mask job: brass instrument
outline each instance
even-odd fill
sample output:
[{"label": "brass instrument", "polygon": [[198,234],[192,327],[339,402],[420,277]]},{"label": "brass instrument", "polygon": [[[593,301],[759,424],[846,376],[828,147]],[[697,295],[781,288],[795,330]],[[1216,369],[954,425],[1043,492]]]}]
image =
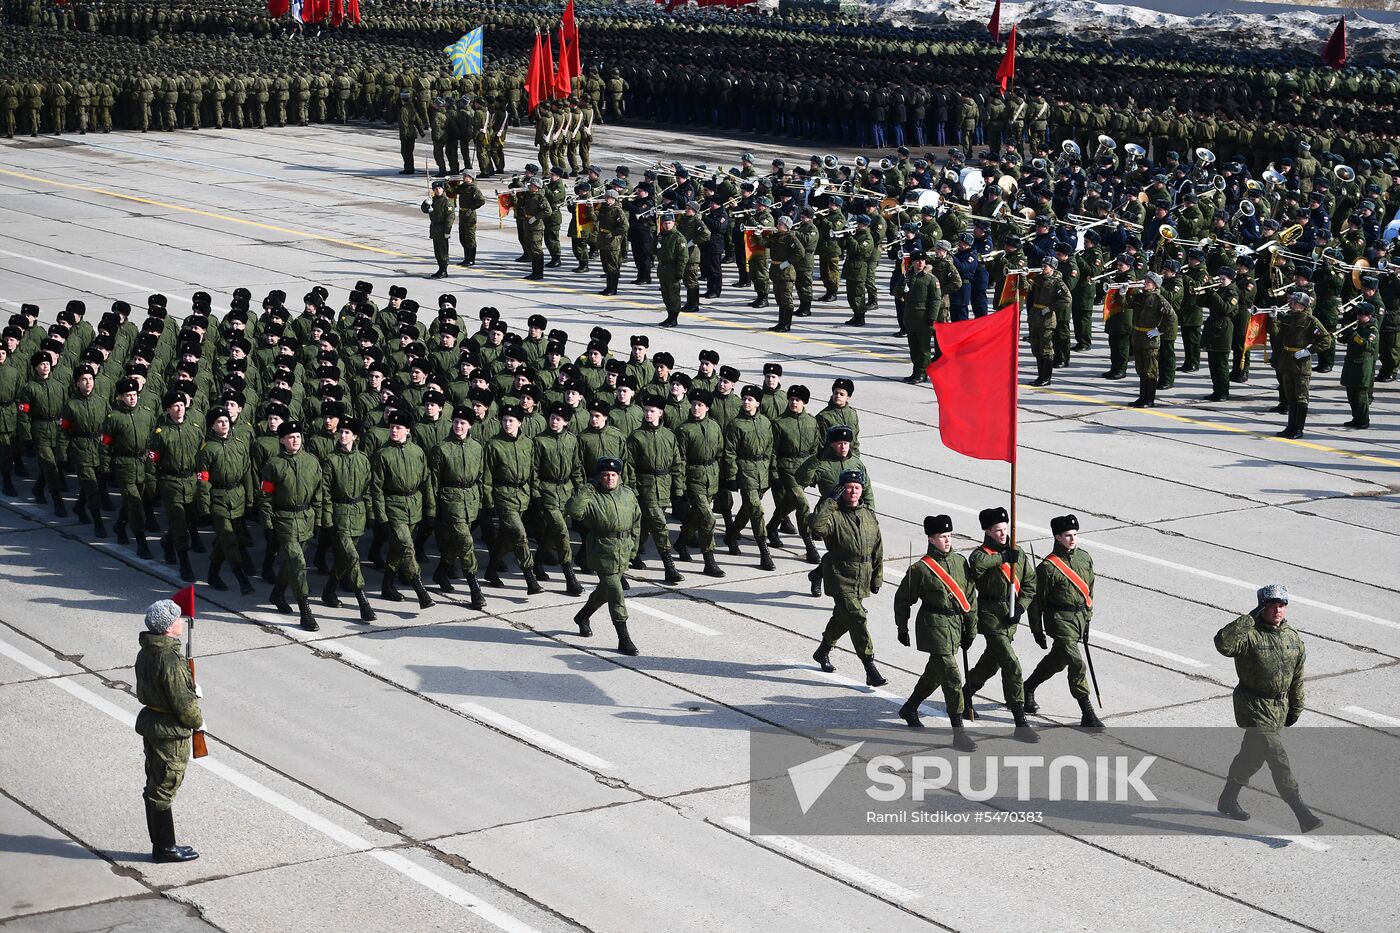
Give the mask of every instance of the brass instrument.
[{"label": "brass instrument", "polygon": [[1188,285],[1188,289],[1192,295],[1199,295],[1223,287],[1223,283],[1217,278],[1199,286],[1193,285]]},{"label": "brass instrument", "polygon": [[748,233],[751,232],[759,234],[769,233],[773,233],[777,231],[776,226],[750,226],[746,225],[741,227],[742,232]]},{"label": "brass instrument", "polygon": [[984,262],[990,262],[1005,255],[1005,250],[992,250],[978,256],[979,261]]},{"label": "brass instrument", "polygon": [[1345,164],[1340,164],[1335,167],[1333,171],[1337,180],[1343,183],[1350,183],[1354,181],[1356,176],[1355,170]]},{"label": "brass instrument", "polygon": [[1089,281],[1095,283],[1105,280],[1120,273],[1115,269],[1113,269],[1099,274],[1090,278]]},{"label": "brass instrument", "polygon": [[1147,154],[1147,150],[1143,146],[1133,143],[1126,143],[1124,149],[1132,156],[1136,159],[1144,158]]}]

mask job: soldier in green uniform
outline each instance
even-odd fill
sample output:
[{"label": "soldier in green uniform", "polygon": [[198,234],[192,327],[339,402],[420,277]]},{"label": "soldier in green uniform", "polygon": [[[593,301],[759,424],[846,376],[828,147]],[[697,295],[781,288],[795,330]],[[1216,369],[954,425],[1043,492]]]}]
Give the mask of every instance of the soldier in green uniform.
[{"label": "soldier in green uniform", "polygon": [[301,628],[316,632],[320,627],[311,611],[306,573],[305,546],[314,536],[321,502],[323,478],[320,465],[314,457],[303,449],[304,432],[298,421],[286,420],[277,429],[279,452],[261,466],[258,489],[263,513],[269,517],[276,546],[282,560],[271,596],[271,602],[282,614],[291,614],[292,610],[286,599],[286,591],[290,586],[298,604]]},{"label": "soldier in green uniform", "polygon": [[845,322],[846,326],[864,326],[868,301],[866,285],[877,259],[878,247],[871,232],[872,218],[867,214],[861,214],[856,219],[856,228],[846,239],[846,258],[842,273],[846,288],[846,297],[853,316]]},{"label": "soldier in green uniform", "polygon": [[689,416],[675,431],[679,452],[685,464],[685,480],[682,523],[676,544],[677,555],[681,561],[690,561],[689,545],[697,540],[702,552],[705,576],[722,577],[726,574],[718,565],[714,556],[714,517],[711,505],[720,488],[720,461],[724,452],[725,441],[722,429],[709,415],[713,400],[711,392],[704,389],[691,389],[688,394]]},{"label": "soldier in green uniform", "polygon": [[75,370],[73,390],[64,405],[60,419],[60,427],[66,434],[69,464],[73,467],[79,482],[79,495],[75,503],[75,516],[82,522],[92,521],[95,537],[105,538],[107,534],[102,517],[99,483],[101,432],[108,410],[108,403],[105,393],[95,392],[95,371],[87,364]]},{"label": "soldier in green uniform", "polygon": [[[1125,378],[1133,339],[1133,305],[1126,300],[1128,293],[1123,287],[1115,290],[1114,286],[1125,286],[1135,281],[1136,259],[1124,252],[1114,259],[1114,272],[1105,291],[1105,313],[1104,330],[1108,339],[1110,355],[1110,368],[1102,377],[1113,380]],[[1117,291],[1116,295],[1109,297],[1109,291]]]},{"label": "soldier in green uniform", "polygon": [[527,585],[527,594],[534,595],[543,591],[537,580],[523,517],[530,507],[538,481],[536,462],[536,449],[531,439],[522,435],[521,429],[524,413],[520,406],[510,405],[500,411],[500,432],[486,442],[484,458],[484,480],[490,492],[497,529],[492,543],[485,582],[493,586],[503,586],[499,573],[504,566],[505,554],[514,552]]},{"label": "soldier in green uniform", "polygon": [[1041,271],[1032,284],[1027,302],[1029,340],[1038,368],[1037,379],[1032,382],[1032,386],[1045,386],[1051,384],[1055,359],[1054,350],[1054,338],[1059,317],[1070,314],[1071,296],[1069,289],[1058,271],[1058,260],[1048,255],[1042,261]]},{"label": "soldier in green uniform", "polygon": [[462,406],[452,411],[450,432],[441,443],[429,449],[428,457],[433,487],[436,491],[437,541],[441,558],[432,578],[443,593],[455,591],[451,579],[456,564],[460,560],[471,597],[470,607],[480,611],[486,605],[478,583],[474,540],[470,529],[479,516],[484,465],[484,448],[470,433],[475,417],[470,407]]},{"label": "soldier in green uniform", "polygon": [[[605,278],[605,289],[599,294],[616,295],[618,291],[623,248],[627,238],[627,224],[626,215],[619,203],[617,189],[611,187],[604,190],[604,204],[599,208],[594,220],[595,229],[597,233],[597,247]],[[580,265],[586,268],[586,258],[580,257]]]},{"label": "soldier in green uniform", "polygon": [[462,173],[459,181],[449,183],[445,189],[449,198],[455,200],[458,226],[458,239],[463,251],[463,259],[458,265],[468,267],[475,265],[477,248],[477,211],[486,204],[484,196],[471,173],[467,171]]},{"label": "soldier in green uniform", "polygon": [[1198,300],[1207,313],[1201,328],[1200,349],[1206,353],[1208,370],[1213,390],[1204,400],[1209,401],[1229,400],[1230,395],[1231,352],[1234,344],[1234,325],[1238,310],[1237,306],[1238,294],[1234,287],[1235,273],[1230,266],[1222,266],[1217,274],[1219,283],[1217,287],[1202,291]]},{"label": "soldier in green uniform", "polygon": [[984,541],[969,555],[968,564],[971,581],[976,590],[977,630],[986,640],[986,650],[968,671],[967,682],[963,688],[964,708],[971,709],[973,697],[995,672],[1000,671],[1005,702],[1012,713],[1018,739],[1029,742],[1039,741],[1025,719],[1022,669],[1013,642],[1020,619],[1035,598],[1036,578],[1027,555],[1010,543],[1009,516],[1004,508],[991,508],[979,512],[979,521],[984,532]]},{"label": "soldier in green uniform", "polygon": [[644,569],[641,559],[641,548],[649,537],[653,541],[663,565],[666,583],[673,584],[684,581],[674,564],[665,511],[671,506],[673,491],[677,496],[682,489],[686,472],[684,459],[674,433],[662,424],[666,401],[660,394],[648,393],[642,400],[642,423],[627,436],[626,468],[630,487],[635,490],[641,512],[641,526],[638,549],[631,562],[632,569]]},{"label": "soldier in green uniform", "polygon": [[808,265],[809,260],[804,246],[792,229],[793,225],[792,219],[786,215],[780,215],[776,220],[776,232],[762,235],[770,266],[770,279],[779,309],[778,323],[769,329],[776,332],[790,332],[794,312],[793,291],[800,267]]},{"label": "soldier in green uniform", "polygon": [[[24,382],[25,371],[23,366],[10,363],[12,345],[17,349],[22,334],[17,326],[6,327],[0,342],[0,492],[11,497],[19,496],[13,481],[13,472],[18,458],[17,435],[19,421],[18,396]],[[104,446],[102,450],[106,450],[104,433]]]},{"label": "soldier in green uniform", "polygon": [[939,319],[943,296],[939,282],[927,265],[927,253],[921,250],[910,253],[910,268],[904,282],[903,319],[900,324],[908,339],[912,371],[903,381],[912,384],[927,383],[926,370],[931,360],[932,324]]},{"label": "soldier in green uniform", "polygon": [[588,566],[598,577],[598,584],[574,618],[581,636],[588,637],[592,634],[589,619],[596,610],[606,603],[618,636],[618,652],[633,657],[639,652],[630,637],[627,626],[628,614],[623,594],[622,575],[637,547],[641,526],[641,508],[634,492],[622,483],[624,466],[620,460],[602,457],[597,463],[597,479],[581,486],[572,495],[568,504],[568,516],[586,530],[585,559]]},{"label": "soldier in green uniform", "polygon": [[1295,813],[1301,831],[1307,833],[1321,826],[1323,822],[1303,803],[1280,733],[1297,722],[1304,711],[1306,651],[1298,632],[1286,622],[1289,594],[1286,587],[1277,583],[1257,590],[1257,607],[1219,630],[1214,638],[1218,653],[1234,659],[1239,682],[1232,693],[1236,725],[1246,730],[1240,749],[1231,764],[1217,808],[1221,814],[1235,820],[1249,820],[1249,814],[1238,805],[1239,793],[1264,764],[1268,763],[1277,792]]},{"label": "soldier in green uniform", "polygon": [[455,208],[453,202],[446,194],[446,183],[441,179],[434,179],[431,186],[432,195],[430,199],[424,199],[419,206],[422,212],[430,216],[430,230],[437,270],[430,278],[445,278],[447,274],[447,266],[450,259],[449,240],[455,219]]},{"label": "soldier in green uniform", "polygon": [[700,279],[700,265],[702,245],[711,241],[711,231],[700,216],[700,204],[695,201],[688,201],[681,216],[677,218],[677,229],[685,239],[686,259],[682,275],[686,296],[685,303],[681,306],[681,311],[698,312],[700,297],[699,283]]},{"label": "soldier in green uniform", "polygon": [[355,417],[345,417],[338,421],[335,446],[322,464],[323,481],[318,523],[321,528],[330,530],[334,553],[333,564],[321,596],[322,603],[333,609],[341,605],[335,591],[342,582],[352,587],[363,623],[375,621],[377,616],[367,599],[358,550],[359,540],[364,534],[372,493],[373,471],[370,459],[356,444],[364,431],[363,423]]},{"label": "soldier in green uniform", "polygon": [[181,579],[191,583],[195,578],[189,556],[190,552],[203,553],[204,548],[193,522],[197,488],[195,469],[196,460],[202,441],[202,426],[187,414],[189,400],[181,391],[171,389],[161,398],[165,414],[157,421],[150,438],[148,457],[154,467],[157,489],[168,526],[167,532],[161,539],[165,564],[179,563]]},{"label": "soldier in green uniform", "polygon": [[59,421],[67,395],[67,387],[62,380],[53,375],[54,355],[47,350],[39,349],[30,356],[31,377],[21,388],[16,399],[19,414],[18,437],[21,444],[27,442],[32,445],[39,472],[34,488],[35,502],[44,503],[46,488],[52,498],[55,517],[67,517],[67,510],[61,495],[62,475],[59,466]]},{"label": "soldier in green uniform", "polygon": [[919,729],[923,725],[918,713],[919,705],[941,686],[953,733],[954,747],[962,751],[975,751],[978,745],[963,730],[964,699],[963,684],[957,658],[959,647],[965,652],[975,639],[977,595],[973,587],[973,578],[966,559],[952,550],[952,521],[948,515],[925,516],[923,524],[928,543],[926,555],[908,568],[895,594],[894,609],[898,640],[903,645],[910,646],[909,617],[911,608],[917,603],[919,608],[915,621],[914,646],[929,655],[925,669],[899,713],[909,726]]},{"label": "soldier in green uniform", "polygon": [[844,200],[838,196],[830,196],[828,207],[819,212],[815,220],[818,236],[816,249],[819,266],[819,276],[825,288],[824,294],[815,300],[823,302],[835,300],[841,283],[840,266],[843,238],[837,235],[846,227],[846,219],[843,210]]},{"label": "soldier in green uniform", "polygon": [[1080,648],[1080,641],[1087,643],[1093,608],[1094,571],[1092,557],[1078,543],[1079,520],[1071,514],[1052,518],[1051,527],[1055,540],[1054,551],[1036,568],[1036,595],[1028,608],[1029,623],[1037,645],[1043,650],[1047,648],[1047,632],[1053,644],[1024,684],[1024,709],[1028,714],[1040,711],[1034,695],[1036,689],[1053,675],[1068,668],[1069,690],[1081,708],[1081,727],[1099,728],[1103,725],[1094,711],[1090,697],[1087,670]]},{"label": "soldier in green uniform", "polygon": [[741,504],[732,527],[725,536],[730,554],[738,554],[742,531],[747,525],[751,530],[760,554],[759,568],[770,571],[775,569],[768,547],[762,504],[762,497],[771,484],[774,455],[772,424],[758,412],[762,401],[762,389],[756,385],[745,385],[741,393],[742,405],[740,413],[725,427],[725,442],[723,464],[724,488],[740,494]]},{"label": "soldier in green uniform", "polygon": [[689,257],[689,252],[684,235],[676,228],[676,220],[674,214],[667,212],[660,215],[662,232],[658,238],[655,255],[660,286],[667,317],[658,325],[662,327],[675,327],[678,323],[678,316],[682,309],[681,287]]},{"label": "soldier in green uniform", "polygon": [[841,473],[837,486],[820,502],[810,518],[809,529],[813,536],[823,538],[828,552],[822,563],[826,591],[834,600],[833,613],[813,658],[825,672],[835,671],[828,655],[843,634],[850,634],[852,645],[863,664],[868,686],[881,686],[888,683],[875,665],[873,643],[869,635],[864,599],[878,592],[883,583],[883,543],[875,512],[862,500],[865,476],[857,470]]},{"label": "soldier in green uniform", "polygon": [[145,612],[145,631],[138,636],[141,648],[135,664],[136,696],[142,707],[135,724],[135,730],[143,739],[146,778],[143,798],[153,860],[158,863],[186,862],[199,857],[193,847],[177,845],[171,808],[175,796],[183,782],[191,753],[191,740],[195,730],[203,731],[204,721],[199,701],[201,695],[181,651],[180,636],[184,633],[185,621],[177,604],[169,599],[154,602]]},{"label": "soldier in green uniform", "polygon": [[1372,397],[1379,347],[1379,340],[1374,318],[1374,307],[1370,302],[1362,301],[1355,308],[1356,322],[1354,331],[1345,338],[1345,353],[1340,381],[1346,392],[1353,417],[1342,426],[1363,429],[1370,427],[1369,410]]},{"label": "soldier in green uniform", "polygon": [[547,429],[533,437],[537,484],[533,508],[538,527],[538,549],[535,561],[537,578],[544,579],[546,556],[559,559],[565,579],[566,593],[571,596],[582,595],[583,589],[577,579],[573,550],[565,515],[568,503],[575,490],[585,482],[579,450],[578,434],[568,428],[576,411],[565,401],[555,401],[549,405],[547,412]]},{"label": "soldier in green uniform", "polygon": [[228,562],[243,595],[250,595],[255,591],[248,576],[238,533],[247,510],[253,502],[254,486],[248,438],[233,434],[231,417],[227,408],[216,408],[206,417],[207,436],[197,455],[195,466],[199,481],[197,489],[197,515],[212,524],[214,536],[207,579],[212,588],[222,591],[228,588],[220,573],[223,563]]},{"label": "soldier in green uniform", "polygon": [[[408,91],[401,92],[398,116],[398,124],[403,164],[402,175],[413,175],[417,171],[414,167],[414,150],[416,139],[426,131],[426,124],[420,117],[411,100]],[[284,121],[278,120],[279,127]]]},{"label": "soldier in green uniform", "polygon": [[387,417],[389,435],[387,443],[377,449],[371,459],[373,478],[371,488],[374,519],[383,530],[389,545],[381,591],[381,598],[396,602],[403,599],[395,584],[395,577],[411,585],[422,609],[433,606],[434,602],[423,585],[414,542],[414,530],[421,521],[434,519],[437,500],[426,454],[410,437],[414,424],[413,414],[404,410],[396,410]]},{"label": "soldier in green uniform", "polygon": [[1133,407],[1154,407],[1161,355],[1160,348],[1167,317],[1173,313],[1169,303],[1160,291],[1163,280],[1159,273],[1147,272],[1140,293],[1131,295],[1128,300],[1132,308],[1133,324],[1132,345],[1135,367],[1140,383],[1139,396],[1129,405]]},{"label": "soldier in green uniform", "polygon": [[1313,299],[1304,292],[1294,291],[1288,296],[1288,311],[1277,318],[1275,338],[1275,366],[1279,381],[1280,394],[1287,407],[1289,418],[1287,426],[1278,435],[1287,438],[1297,438],[1303,434],[1308,412],[1312,362],[1312,356],[1334,346],[1333,336],[1310,311]]},{"label": "soldier in green uniform", "polygon": [[821,450],[823,437],[816,419],[805,410],[811,394],[806,386],[795,384],[788,387],[785,394],[787,404],[782,413],[771,419],[774,443],[774,466],[773,485],[774,513],[766,527],[769,547],[776,549],[782,547],[779,531],[784,521],[793,515],[805,549],[805,561],[817,565],[820,560],[808,528],[810,512],[803,485],[798,477],[801,466]]},{"label": "soldier in green uniform", "polygon": [[145,534],[144,490],[146,483],[147,448],[155,420],[150,408],[140,402],[140,390],[136,378],[124,377],[115,386],[115,399],[102,428],[101,470],[119,489],[122,501],[121,510],[114,527],[118,543],[127,544],[127,529],[135,540],[138,556],[148,560],[151,556]]},{"label": "soldier in green uniform", "polygon": [[541,191],[542,184],[539,178],[532,175],[525,180],[526,190],[516,196],[515,213],[526,261],[531,262],[531,271],[525,278],[529,280],[543,280],[545,263],[544,259],[546,227],[552,212],[549,202]]}]

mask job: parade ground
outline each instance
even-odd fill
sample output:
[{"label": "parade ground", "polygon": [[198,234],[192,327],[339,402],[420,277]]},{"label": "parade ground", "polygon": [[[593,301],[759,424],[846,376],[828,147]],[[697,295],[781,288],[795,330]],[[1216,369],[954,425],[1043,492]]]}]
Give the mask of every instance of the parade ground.
[{"label": "parade ground", "polygon": [[[512,219],[498,229],[492,195],[509,177],[484,180],[477,266],[433,282],[422,175],[401,178],[393,128],[319,127],[23,138],[0,144],[0,309],[36,302],[47,324],[70,298],[85,299],[93,321],[117,298],[139,310],[158,291],[180,319],[200,289],[224,312],[233,288],[286,290],[289,307],[320,283],[337,309],[357,280],[404,287],[428,317],[446,291],[469,323],[489,304],[518,331],[533,312],[569,334],[569,358],[581,352],[594,325],[610,329],[615,353],[639,333],[691,373],[703,348],[759,383],[763,362],[782,363],[784,385],[808,385],[816,412],[836,377],[849,377],[884,542],[886,586],[867,602],[877,659],[890,684],[871,689],[844,639],[825,674],[810,660],[833,604],[810,596],[800,541],[788,534],[773,572],[762,571],[750,540],[739,557],[719,549],[722,580],[680,563],[686,582],[667,587],[654,552],[626,595],[639,657],[619,656],[608,631],[580,639],[558,573],[528,600],[514,566],[483,612],[468,610],[464,592],[440,596],[435,607],[378,603],[378,622],[360,623],[353,601],[318,611],[319,633],[272,609],[263,581],[251,598],[199,586],[195,646],[211,755],[192,764],[177,805],[182,840],[202,854],[184,865],[152,865],[141,817],[142,755],[132,668],[145,606],[183,586],[175,572],[22,498],[0,502],[0,926],[15,931],[558,930],[640,931],[1371,930],[1400,928],[1393,884],[1400,846],[1390,834],[1334,834],[1341,817],[1306,837],[1288,820],[1231,823],[1214,815],[1214,798],[1190,803],[1218,832],[1164,835],[1067,832],[1051,822],[1020,834],[769,835],[750,825],[750,729],[770,727],[802,738],[831,728],[903,728],[896,712],[924,667],[925,655],[896,643],[893,599],[900,576],[925,551],[924,515],[951,514],[960,551],[980,543],[979,510],[1009,504],[1009,465],[965,458],[940,444],[934,391],[901,382],[910,365],[885,293],[865,328],[845,328],[846,302],[819,303],[787,333],[769,333],[777,308],[750,309],[751,290],[730,289],[666,331],[658,289],[629,284],[604,298],[600,273],[572,274],[570,254],[540,282],[525,281]],[[1336,378],[1315,379],[1307,435],[1282,440],[1275,381],[1261,357],[1228,402],[1210,403],[1207,372],[1183,373],[1152,409],[1129,409],[1137,380],[1104,381],[1108,349],[1097,327],[1094,347],[1037,389],[1029,351],[1021,360],[1018,541],[1042,557],[1051,551],[1050,518],[1074,512],[1097,572],[1092,640],[1108,750],[1126,726],[1232,726],[1233,663],[1214,650],[1214,632],[1254,606],[1256,586],[1286,584],[1290,621],[1307,645],[1307,709],[1298,727],[1400,728],[1400,389],[1378,384],[1368,432],[1342,429],[1349,412]],[[598,128],[592,160],[605,171],[662,158],[730,167],[743,151],[804,166],[814,150],[783,141],[609,125]],[[974,736],[1016,753],[998,677],[979,692]],[[1039,689],[1041,731],[1076,726],[1080,712],[1060,675]],[[929,747],[950,741],[940,694],[923,705]],[[512,130],[506,165],[513,173],[534,157]],[[1041,656],[1024,626],[1015,644],[1027,672]],[[1243,802],[1273,788],[1262,771]]]}]

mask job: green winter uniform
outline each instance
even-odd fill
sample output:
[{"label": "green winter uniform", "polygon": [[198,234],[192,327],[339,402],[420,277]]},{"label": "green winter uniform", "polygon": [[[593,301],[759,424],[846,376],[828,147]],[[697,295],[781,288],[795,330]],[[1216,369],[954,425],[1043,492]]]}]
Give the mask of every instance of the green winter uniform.
[{"label": "green winter uniform", "polygon": [[1028,610],[1030,627],[1038,642],[1048,635],[1052,642],[1049,653],[1041,660],[1026,683],[1027,692],[1033,691],[1038,685],[1060,671],[1068,668],[1069,689],[1076,699],[1089,697],[1087,670],[1079,645],[1086,639],[1092,615],[1092,599],[1094,583],[1093,559],[1083,547],[1076,547],[1071,553],[1057,542],[1052,553],[1054,557],[1065,563],[1090,589],[1087,600],[1070,578],[1048,558],[1041,562],[1036,572],[1036,592]]},{"label": "green winter uniform", "polygon": [[277,586],[282,589],[290,587],[299,603],[307,601],[308,593],[304,548],[314,535],[317,524],[323,478],[320,463],[304,449],[293,455],[282,449],[261,467],[259,490],[265,513],[270,515],[272,531],[282,562],[278,571]]},{"label": "green winter uniform", "polygon": [[575,490],[568,503],[568,516],[586,530],[585,565],[598,576],[598,583],[587,599],[581,615],[587,616],[606,603],[613,623],[625,623],[628,618],[621,582],[623,574],[636,551],[641,529],[641,508],[634,491],[622,484],[612,491],[605,491],[597,484],[586,484]]},{"label": "green winter uniform", "polygon": [[416,526],[422,521],[434,519],[436,502],[427,456],[419,446],[410,439],[402,443],[390,442],[379,448],[371,459],[373,478],[371,488],[374,519],[384,529],[390,552],[385,559],[386,573],[391,579],[396,574],[404,581],[415,581],[420,575],[413,537]]},{"label": "green winter uniform", "polygon": [[809,527],[812,534],[825,540],[828,551],[822,565],[825,590],[834,600],[833,613],[821,639],[824,646],[832,646],[843,634],[850,633],[853,648],[862,659],[873,658],[874,648],[868,631],[863,600],[878,591],[883,582],[883,544],[875,512],[862,503],[853,508],[832,498],[824,498],[810,518]]},{"label": "green winter uniform", "polygon": [[643,424],[627,437],[627,485],[635,490],[640,508],[640,535],[637,542],[638,552],[649,536],[660,554],[669,554],[671,549],[665,510],[671,506],[673,492],[678,495],[683,488],[686,469],[684,457],[673,432],[660,425],[653,427]]},{"label": "green winter uniform", "polygon": [[157,422],[149,441],[149,457],[154,467],[157,489],[168,525],[168,533],[161,543],[176,554],[183,554],[190,545],[190,531],[193,527],[193,511],[196,505],[197,481],[195,473],[196,460],[202,441],[202,427],[188,416],[178,425],[167,416],[162,416]]},{"label": "green winter uniform", "polygon": [[675,429],[679,453],[685,464],[684,495],[684,515],[679,540],[685,543],[697,537],[703,553],[714,551],[714,519],[711,504],[720,487],[720,459],[724,451],[724,437],[720,426],[708,417],[698,421],[692,416]]},{"label": "green winter uniform", "polygon": [[248,440],[231,432],[228,438],[222,439],[212,434],[207,437],[196,458],[195,468],[199,478],[197,490],[197,514],[211,523],[215,537],[211,555],[211,576],[224,561],[237,570],[246,570],[239,542],[238,528],[254,498],[254,485]]},{"label": "green winter uniform", "polygon": [[735,539],[746,525],[750,527],[756,540],[762,541],[766,538],[762,500],[762,496],[770,486],[774,460],[773,427],[766,417],[741,412],[726,426],[723,465],[724,478],[731,490],[739,493],[742,501],[733,525]]},{"label": "green winter uniform", "polygon": [[360,565],[358,543],[365,530],[372,495],[373,469],[369,456],[357,448],[348,451],[337,445],[322,465],[323,477],[320,522],[321,527],[330,529],[334,548],[332,575],[335,580],[347,583],[356,591],[363,590],[364,580]]},{"label": "green winter uniform", "polygon": [[568,502],[575,490],[585,482],[577,436],[566,427],[558,434],[548,430],[534,436],[537,493],[534,504],[539,527],[538,540],[540,550],[557,556],[562,565],[568,566],[574,563],[572,545],[565,517]]},{"label": "green winter uniform", "polygon": [[1239,681],[1233,692],[1233,705],[1236,724],[1247,730],[1240,750],[1231,764],[1228,776],[1233,783],[1244,784],[1267,762],[1281,796],[1297,798],[1298,791],[1279,732],[1297,721],[1304,709],[1304,675],[1306,651],[1299,634],[1285,622],[1276,627],[1259,620],[1251,613],[1240,616],[1215,634],[1215,645],[1220,654],[1234,659]]},{"label": "green winter uniform", "polygon": [[449,566],[461,559],[465,574],[476,575],[477,567],[471,528],[480,513],[484,454],[483,446],[470,434],[461,440],[453,433],[428,454],[434,487],[437,492],[437,539],[442,561]]},{"label": "green winter uniform", "polygon": [[[1019,618],[1033,602],[1036,591],[1036,577],[1025,553],[1021,553],[1014,569],[1004,562],[1001,548],[988,539],[969,555],[968,564],[972,582],[976,590],[977,630],[986,640],[986,649],[969,671],[967,681],[968,694],[976,694],[995,672],[1000,671],[1005,701],[1010,707],[1023,702],[1023,675],[1013,644]],[[1014,614],[1011,608],[1011,582],[1006,575],[1012,573],[1016,592]]]},{"label": "green winter uniform", "polygon": [[113,405],[104,423],[102,431],[102,472],[110,478],[120,492],[123,510],[117,521],[118,528],[129,527],[137,542],[143,542],[145,535],[144,500],[148,461],[146,454],[155,420],[151,410],[138,402],[137,406],[129,409],[118,403]]},{"label": "green winter uniform", "polygon": [[[958,649],[969,647],[975,637],[977,596],[972,584],[973,578],[966,559],[953,551],[941,552],[930,542],[925,558],[912,564],[906,572],[896,592],[894,600],[895,619],[901,642],[908,641],[908,625],[911,608],[917,603],[919,607],[915,618],[914,646],[930,656],[909,700],[909,706],[915,708],[941,686],[949,716],[960,717],[963,711],[962,679],[957,657]],[[936,563],[954,582],[958,590],[953,590],[929,567],[928,562]]]},{"label": "green winter uniform", "polygon": [[203,724],[203,716],[194,689],[194,681],[182,653],[179,638],[142,631],[139,637],[141,649],[135,664],[136,695],[143,708],[136,717],[135,731],[143,737],[146,781],[143,797],[152,809],[169,810],[184,778],[191,752],[191,738],[195,729]]},{"label": "green winter uniform", "polygon": [[523,572],[533,572],[533,562],[523,518],[534,497],[538,480],[533,439],[522,436],[511,437],[503,431],[486,443],[484,463],[486,481],[491,491],[493,508],[497,523],[496,537],[490,552],[491,569],[498,571],[503,565],[505,554],[513,551]]}]

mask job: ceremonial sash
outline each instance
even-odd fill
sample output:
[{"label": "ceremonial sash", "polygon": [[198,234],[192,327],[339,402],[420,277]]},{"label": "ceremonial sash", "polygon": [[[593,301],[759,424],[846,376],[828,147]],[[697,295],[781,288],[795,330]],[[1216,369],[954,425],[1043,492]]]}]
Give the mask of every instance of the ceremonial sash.
[{"label": "ceremonial sash", "polygon": [[[1021,581],[1013,577],[1013,572],[1010,564],[1003,561],[1000,565],[1001,573],[1013,587],[1018,596],[1021,589]],[[999,553],[998,551],[988,548],[984,545],[982,550],[989,555],[994,555]]]},{"label": "ceremonial sash", "polygon": [[942,582],[960,606],[963,612],[968,612],[972,609],[970,602],[961,588],[946,570],[932,558],[924,555],[921,560]]},{"label": "ceremonial sash", "polygon": [[1089,587],[1085,581],[1071,569],[1067,562],[1057,555],[1052,554],[1046,558],[1047,562],[1059,569],[1085,600],[1086,608],[1092,608],[1093,602]]}]

